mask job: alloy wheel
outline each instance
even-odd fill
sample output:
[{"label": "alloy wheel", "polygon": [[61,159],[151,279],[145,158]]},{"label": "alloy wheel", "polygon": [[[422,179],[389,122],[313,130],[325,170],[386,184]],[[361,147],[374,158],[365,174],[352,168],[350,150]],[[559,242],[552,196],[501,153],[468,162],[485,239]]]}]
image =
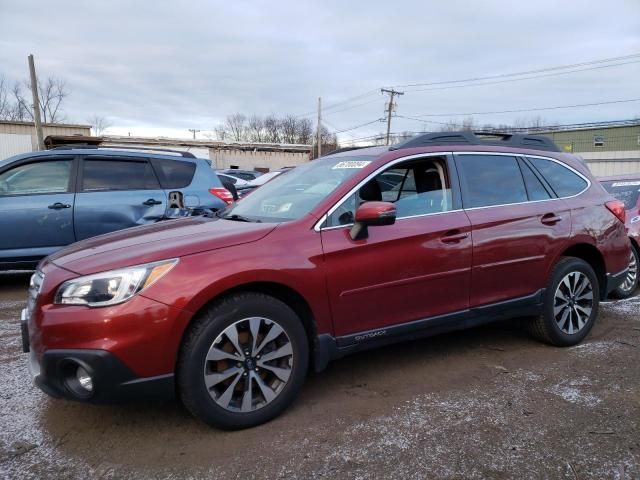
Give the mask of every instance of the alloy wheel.
[{"label": "alloy wheel", "polygon": [[637,284],[638,274],[638,265],[637,261],[636,256],[632,250],[630,257],[630,261],[627,275],[625,280],[619,288],[624,292],[628,293],[635,288]]},{"label": "alloy wheel", "polygon": [[562,332],[572,335],[577,333],[584,328],[588,322],[592,312],[594,303],[594,293],[592,284],[587,275],[579,271],[573,271],[566,275],[559,283],[554,296],[554,305],[553,309],[555,321]]},{"label": "alloy wheel", "polygon": [[218,335],[212,344],[206,356],[204,371],[204,381],[209,394],[218,405],[229,411],[243,413],[248,413],[259,409],[270,403],[279,395],[291,376],[293,364],[293,348],[289,337],[283,328],[275,321],[261,317],[250,317],[235,322]]}]

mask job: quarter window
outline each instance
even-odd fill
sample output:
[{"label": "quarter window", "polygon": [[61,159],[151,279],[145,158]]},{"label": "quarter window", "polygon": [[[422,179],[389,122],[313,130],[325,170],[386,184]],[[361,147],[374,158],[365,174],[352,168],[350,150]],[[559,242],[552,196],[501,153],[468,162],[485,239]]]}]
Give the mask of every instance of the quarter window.
[{"label": "quarter window", "polygon": [[160,187],[150,164],[145,161],[94,160],[84,160],[83,165],[82,191],[134,190],[159,189]]},{"label": "quarter window", "polygon": [[162,188],[167,189],[174,189],[187,187],[192,181],[196,168],[195,163],[186,161],[159,159],[151,159],[152,164],[159,178]]},{"label": "quarter window", "polygon": [[516,157],[497,155],[457,155],[457,161],[462,172],[463,189],[466,193],[465,198],[465,207],[469,208],[510,204],[526,202],[528,198],[521,172]]},{"label": "quarter window", "polygon": [[536,169],[537,169],[554,191],[558,197],[563,197],[572,196],[578,194],[586,188],[588,184],[584,179],[572,171],[557,162],[550,160],[538,158],[528,158]]},{"label": "quarter window", "polygon": [[539,179],[527,164],[521,160],[520,164],[529,200],[533,201],[544,200],[552,198],[548,191]]},{"label": "quarter window", "polygon": [[70,178],[72,164],[72,160],[61,160],[32,163],[18,166],[0,175],[0,196],[37,194],[52,193],[60,193],[67,192]]}]

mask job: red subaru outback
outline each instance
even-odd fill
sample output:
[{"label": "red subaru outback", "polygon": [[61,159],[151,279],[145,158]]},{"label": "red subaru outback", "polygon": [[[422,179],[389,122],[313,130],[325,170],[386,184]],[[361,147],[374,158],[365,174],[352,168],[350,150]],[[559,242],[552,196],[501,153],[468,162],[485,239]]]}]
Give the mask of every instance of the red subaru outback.
[{"label": "red subaru outback", "polygon": [[300,390],[309,367],[321,371],[330,360],[370,347],[514,317],[530,316],[532,334],[553,345],[564,346],[580,343],[597,319],[599,301],[626,279],[630,249],[624,226],[624,204],[612,199],[577,158],[561,153],[547,138],[515,135],[484,137],[465,132],[423,135],[393,147],[378,147],[337,153],[309,163],[271,181],[246,198],[211,217],[197,217],[130,229],[77,243],[43,260],[32,279],[27,307],[23,312],[23,338],[35,384],[51,396],[88,402],[106,402],[138,396],[158,397],[176,394],[197,418],[221,428],[243,428],[265,422],[283,411]]}]

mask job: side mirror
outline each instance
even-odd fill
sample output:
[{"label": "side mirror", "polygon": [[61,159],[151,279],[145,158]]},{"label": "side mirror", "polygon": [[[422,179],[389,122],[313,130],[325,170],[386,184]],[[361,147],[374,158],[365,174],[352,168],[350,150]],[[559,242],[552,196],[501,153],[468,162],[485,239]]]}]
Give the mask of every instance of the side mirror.
[{"label": "side mirror", "polygon": [[356,211],[355,222],[350,232],[351,240],[356,240],[368,237],[368,226],[382,226],[394,224],[396,219],[396,208],[394,204],[389,202],[375,201],[372,201],[363,203]]}]

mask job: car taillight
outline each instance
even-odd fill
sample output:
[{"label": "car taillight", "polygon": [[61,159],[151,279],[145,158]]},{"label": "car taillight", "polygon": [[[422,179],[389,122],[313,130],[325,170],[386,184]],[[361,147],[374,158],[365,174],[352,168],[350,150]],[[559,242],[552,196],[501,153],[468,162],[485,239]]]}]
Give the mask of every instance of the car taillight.
[{"label": "car taillight", "polygon": [[226,188],[219,187],[209,188],[209,192],[222,200],[227,204],[231,204],[234,201],[232,193],[227,190]]},{"label": "car taillight", "polygon": [[625,206],[623,202],[619,200],[606,201],[605,206],[624,224],[625,222]]}]

